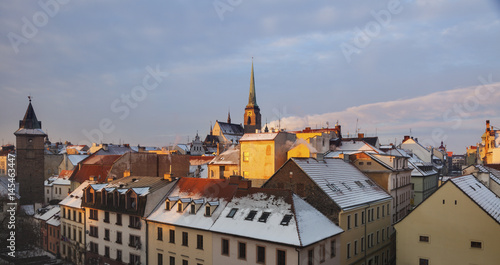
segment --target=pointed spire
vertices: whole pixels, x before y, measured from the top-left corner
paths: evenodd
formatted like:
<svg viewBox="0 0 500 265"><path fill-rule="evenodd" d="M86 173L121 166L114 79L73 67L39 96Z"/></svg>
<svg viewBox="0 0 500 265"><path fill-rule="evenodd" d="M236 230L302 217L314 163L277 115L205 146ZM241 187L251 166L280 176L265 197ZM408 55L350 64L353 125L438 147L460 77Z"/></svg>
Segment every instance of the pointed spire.
<svg viewBox="0 0 500 265"><path fill-rule="evenodd" d="M228 110L228 114L227 123L231 124L230 110Z"/></svg>
<svg viewBox="0 0 500 265"><path fill-rule="evenodd" d="M213 135L212 124L211 120L210 123L210 135Z"/></svg>
<svg viewBox="0 0 500 265"><path fill-rule="evenodd" d="M253 56L252 59L252 66L251 73L250 88L249 97L249 101L247 106L257 106L256 97L255 86L254 75L253 60Z"/></svg>
<svg viewBox="0 0 500 265"><path fill-rule="evenodd" d="M37 120L37 118L32 105L31 102L31 96L28 96L29 102L29 104L26 112L24 118L20 122L19 128L22 129L41 129L41 122Z"/></svg>

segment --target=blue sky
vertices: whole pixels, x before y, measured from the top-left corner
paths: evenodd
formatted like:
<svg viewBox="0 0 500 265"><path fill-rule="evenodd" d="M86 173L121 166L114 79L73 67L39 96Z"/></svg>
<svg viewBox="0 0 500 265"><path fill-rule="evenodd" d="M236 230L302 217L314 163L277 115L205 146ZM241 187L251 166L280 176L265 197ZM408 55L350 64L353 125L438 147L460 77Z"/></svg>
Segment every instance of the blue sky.
<svg viewBox="0 0 500 265"><path fill-rule="evenodd" d="M497 1L424 0L420 1L380 1L216 0L198 1L190 0L154 1L71 1L67 0L9 1L0 4L0 136L4 143L15 142L14 132L27 107L27 95L31 94L35 111L52 141L69 140L75 143L85 143L102 135L104 142L163 146L193 138L197 131L206 136L211 122L226 119L229 108L233 122L242 123L243 109L247 102L251 63L254 57L256 91L263 118L271 123L281 117L283 128L298 129L304 126L321 127L339 122L345 134L355 132L357 119L360 131L370 135L378 135L383 143L398 141L411 130L413 135L437 146L442 138L452 151L463 153L466 147L479 141L487 118L500 127L499 108L500 56L500 6Z"/></svg>

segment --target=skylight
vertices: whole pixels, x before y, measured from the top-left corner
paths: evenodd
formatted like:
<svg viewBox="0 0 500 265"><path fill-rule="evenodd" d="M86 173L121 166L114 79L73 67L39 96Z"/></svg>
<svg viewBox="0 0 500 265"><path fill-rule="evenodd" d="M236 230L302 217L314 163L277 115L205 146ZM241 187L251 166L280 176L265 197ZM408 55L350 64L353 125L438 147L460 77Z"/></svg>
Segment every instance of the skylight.
<svg viewBox="0 0 500 265"><path fill-rule="evenodd" d="M233 218L236 213L238 210L238 208L232 208L226 217L229 218Z"/></svg>
<svg viewBox="0 0 500 265"><path fill-rule="evenodd" d="M280 224L284 226L288 226L289 223L292 218L292 215L290 214L288 214L284 216Z"/></svg>
<svg viewBox="0 0 500 265"><path fill-rule="evenodd" d="M328 183L330 184L327 184L327 188L328 187L334 191L340 191L340 190L337 186L332 183Z"/></svg>
<svg viewBox="0 0 500 265"><path fill-rule="evenodd" d="M245 219L246 220L252 221L257 213L257 211L252 210Z"/></svg>
<svg viewBox="0 0 500 265"><path fill-rule="evenodd" d="M354 181L356 185L357 184L360 188L362 188L366 187L359 181Z"/></svg>
<svg viewBox="0 0 500 265"><path fill-rule="evenodd" d="M371 186L375 186L375 184L370 180L364 180Z"/></svg>
<svg viewBox="0 0 500 265"><path fill-rule="evenodd" d="M344 187L346 187L350 192L351 189L352 188L345 183L346 182L341 182Z"/></svg>
<svg viewBox="0 0 500 265"><path fill-rule="evenodd" d="M259 219L257 220L260 222L266 222L270 214L270 212L263 212Z"/></svg>

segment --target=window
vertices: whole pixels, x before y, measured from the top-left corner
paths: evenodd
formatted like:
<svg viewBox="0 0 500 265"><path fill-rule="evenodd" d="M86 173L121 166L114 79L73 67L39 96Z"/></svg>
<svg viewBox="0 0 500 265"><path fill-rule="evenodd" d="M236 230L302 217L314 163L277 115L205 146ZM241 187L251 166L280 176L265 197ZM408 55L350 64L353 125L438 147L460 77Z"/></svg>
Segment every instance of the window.
<svg viewBox="0 0 500 265"><path fill-rule="evenodd" d="M482 247L482 242L476 241L471 241L471 248L477 248L481 249Z"/></svg>
<svg viewBox="0 0 500 265"><path fill-rule="evenodd" d="M129 227L131 228L140 229L141 227L140 218L136 216L130 216L129 219Z"/></svg>
<svg viewBox="0 0 500 265"><path fill-rule="evenodd" d="M190 213L192 214L196 214L196 205L195 204L191 204L190 209Z"/></svg>
<svg viewBox="0 0 500 265"><path fill-rule="evenodd" d="M246 220L252 221L257 213L257 211L253 210L251 211L250 211L248 215L245 219Z"/></svg>
<svg viewBox="0 0 500 265"><path fill-rule="evenodd" d="M171 256L170 255L169 262L170 264L168 265L175 265L175 257Z"/></svg>
<svg viewBox="0 0 500 265"><path fill-rule="evenodd" d="M226 217L231 218L233 218L236 213L238 210L238 208L232 208Z"/></svg>
<svg viewBox="0 0 500 265"><path fill-rule="evenodd" d="M121 244L122 244L122 233L118 231L117 230L116 239L116 243Z"/></svg>
<svg viewBox="0 0 500 265"><path fill-rule="evenodd" d="M347 227L349 231L351 228L351 217L349 214L347 217Z"/></svg>
<svg viewBox="0 0 500 265"><path fill-rule="evenodd" d="M174 243L175 245L175 230L170 229L169 232L169 243Z"/></svg>
<svg viewBox="0 0 500 265"><path fill-rule="evenodd" d="M186 232L182 232L182 246L188 246L188 233Z"/></svg>
<svg viewBox="0 0 500 265"><path fill-rule="evenodd" d="M105 223L109 223L110 221L110 216L109 218L110 214L108 211L103 212L105 213L104 221Z"/></svg>
<svg viewBox="0 0 500 265"><path fill-rule="evenodd" d="M358 240L354 241L354 255L357 255L358 253L358 241L356 241Z"/></svg>
<svg viewBox="0 0 500 265"><path fill-rule="evenodd" d="M286 265L286 251L282 250L279 250L278 248L277 253L277 265Z"/></svg>
<svg viewBox="0 0 500 265"><path fill-rule="evenodd" d="M271 213L269 212L263 212L259 219L257 220L260 222L264 222L264 223L266 222L268 218Z"/></svg>
<svg viewBox="0 0 500 265"><path fill-rule="evenodd" d="M379 231L377 231L377 245L380 241L379 240Z"/></svg>
<svg viewBox="0 0 500 265"><path fill-rule="evenodd" d="M348 259L351 258L351 245L349 242L347 245L347 249L346 247L347 251L347 257Z"/></svg>
<svg viewBox="0 0 500 265"><path fill-rule="evenodd" d="M257 246L257 263L265 264L265 262L266 252L265 247L261 246Z"/></svg>
<svg viewBox="0 0 500 265"><path fill-rule="evenodd" d="M361 214L361 224L365 224L365 213L364 210Z"/></svg>
<svg viewBox="0 0 500 265"><path fill-rule="evenodd" d="M382 241L385 241L385 229L382 229Z"/></svg>
<svg viewBox="0 0 500 265"><path fill-rule="evenodd" d="M248 162L249 160L249 152L243 152L243 160L244 162Z"/></svg>
<svg viewBox="0 0 500 265"><path fill-rule="evenodd" d="M420 258L419 259L419 265L428 265L429 264L429 260L428 259Z"/></svg>
<svg viewBox="0 0 500 265"><path fill-rule="evenodd" d="M427 242L427 244L430 240L429 236L419 236L419 241L422 242Z"/></svg>
<svg viewBox="0 0 500 265"><path fill-rule="evenodd" d="M335 240L331 240L330 243L330 257L332 258L336 256L336 242Z"/></svg>
<svg viewBox="0 0 500 265"><path fill-rule="evenodd" d="M140 256L132 254L130 254L129 259L129 264L139 264L140 262Z"/></svg>
<svg viewBox="0 0 500 265"><path fill-rule="evenodd" d="M205 215L206 216L211 216L211 207L207 205L205 209L206 210Z"/></svg>
<svg viewBox="0 0 500 265"><path fill-rule="evenodd" d="M158 227L157 230L157 240L161 241L163 240L163 236L162 227Z"/></svg>
<svg viewBox="0 0 500 265"><path fill-rule="evenodd" d="M246 243L240 242L238 242L238 258L241 259L246 260Z"/></svg>
<svg viewBox="0 0 500 265"><path fill-rule="evenodd" d="M197 235L197 249L203 250L203 235Z"/></svg>
<svg viewBox="0 0 500 265"><path fill-rule="evenodd" d="M105 246L105 251L104 256L106 257L110 257L110 248L107 246Z"/></svg>
<svg viewBox="0 0 500 265"><path fill-rule="evenodd" d="M183 205L180 201L178 204L178 209L177 210L178 212L182 212L183 210Z"/></svg>
<svg viewBox="0 0 500 265"><path fill-rule="evenodd" d="M130 235L129 236L129 246L134 248L138 250L138 249L142 249L141 248L140 236Z"/></svg>
<svg viewBox="0 0 500 265"><path fill-rule="evenodd" d="M357 227L358 227L358 213L355 213L354 218L354 226Z"/></svg>
<svg viewBox="0 0 500 265"><path fill-rule="evenodd" d="M182 260L182 265L188 265L188 261L186 260Z"/></svg>
<svg viewBox="0 0 500 265"><path fill-rule="evenodd" d="M117 250L116 261L121 261L122 259L122 251L121 250Z"/></svg>
<svg viewBox="0 0 500 265"><path fill-rule="evenodd" d="M157 260L157 264L159 265L163 265L163 254L159 253L158 252Z"/></svg>
<svg viewBox="0 0 500 265"><path fill-rule="evenodd" d="M95 209L90 209L89 212L90 210L90 214L89 219L96 220L98 220L98 211ZM70 213L68 209L68 219L72 219L70 217Z"/></svg>
<svg viewBox="0 0 500 265"><path fill-rule="evenodd" d="M116 225L120 225L121 227L122 223L122 215L118 213L117 212L116 219Z"/></svg>
<svg viewBox="0 0 500 265"><path fill-rule="evenodd" d="M94 253L98 253L98 244L94 243L95 242L90 242L90 252Z"/></svg>
<svg viewBox="0 0 500 265"><path fill-rule="evenodd" d="M80 211L78 214L78 222L81 223L82 223L82 214Z"/></svg>
<svg viewBox="0 0 500 265"><path fill-rule="evenodd" d="M79 230L78 242L82 243L82 230Z"/></svg>
<svg viewBox="0 0 500 265"><path fill-rule="evenodd" d="M377 207L377 219L381 218L380 217L380 207Z"/></svg>
<svg viewBox="0 0 500 265"><path fill-rule="evenodd" d="M293 216L289 214L288 214L284 216L280 224L284 226L288 226L289 223Z"/></svg>
<svg viewBox="0 0 500 265"><path fill-rule="evenodd" d="M104 240L109 241L110 239L110 230L109 229L105 229L105 231Z"/></svg>
<svg viewBox="0 0 500 265"><path fill-rule="evenodd" d="M383 205L382 208L382 217L385 217L385 205Z"/></svg>
<svg viewBox="0 0 500 265"><path fill-rule="evenodd" d="M363 252L365 248L365 238L363 237L361 237L361 252Z"/></svg>
<svg viewBox="0 0 500 265"><path fill-rule="evenodd" d="M320 244L319 248L320 262L324 262L325 260L325 253L326 251L325 246L324 244Z"/></svg>
<svg viewBox="0 0 500 265"><path fill-rule="evenodd" d="M367 162L367 165L371 165L373 163L371 162Z"/></svg>
<svg viewBox="0 0 500 265"><path fill-rule="evenodd" d="M227 256L229 256L229 240L227 239L222 239L221 244L221 254Z"/></svg>
<svg viewBox="0 0 500 265"><path fill-rule="evenodd" d="M314 265L314 249L312 249L308 251L308 265Z"/></svg>
<svg viewBox="0 0 500 265"><path fill-rule="evenodd" d="M98 227L94 226L90 226L89 236L94 237L96 237L97 239L98 235Z"/></svg>

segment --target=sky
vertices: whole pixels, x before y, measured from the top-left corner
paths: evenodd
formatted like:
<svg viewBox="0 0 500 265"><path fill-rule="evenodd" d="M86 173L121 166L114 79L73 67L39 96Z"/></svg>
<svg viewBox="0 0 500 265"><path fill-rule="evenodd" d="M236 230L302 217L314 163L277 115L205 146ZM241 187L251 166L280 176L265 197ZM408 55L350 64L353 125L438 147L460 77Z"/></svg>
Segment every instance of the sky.
<svg viewBox="0 0 500 265"><path fill-rule="evenodd" d="M132 145L163 146L191 141L198 132L203 139L216 120L226 121L229 110L233 123L243 123L244 106L248 103L251 64L253 59L257 100L264 121L287 130L333 126L338 122L345 136L360 132L368 136L379 136L381 143L399 143L405 135L412 135L426 145L439 146L441 141L452 151L465 154L465 147L478 143L485 128L485 120L491 120L492 125L500 127L500 61L500 3L492 0L349 1L245 0L95 1L48 0L32 1L6 0L0 4L0 136L2 144L15 143L14 133L27 108L29 95L38 118L51 141L70 141L74 144L87 144L91 142L128 143Z"/></svg>

